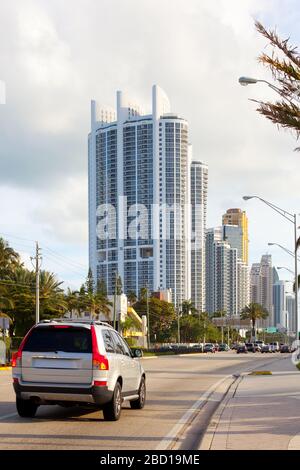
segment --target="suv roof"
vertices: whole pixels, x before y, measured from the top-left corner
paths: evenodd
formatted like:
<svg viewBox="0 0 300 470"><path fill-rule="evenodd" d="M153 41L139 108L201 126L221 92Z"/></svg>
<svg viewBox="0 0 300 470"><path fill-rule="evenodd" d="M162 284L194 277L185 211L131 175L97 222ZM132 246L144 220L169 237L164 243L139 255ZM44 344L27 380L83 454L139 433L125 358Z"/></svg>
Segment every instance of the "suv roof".
<svg viewBox="0 0 300 470"><path fill-rule="evenodd" d="M55 319L43 320L38 323L38 325L43 325L59 323L68 323L77 324L94 325L98 325L108 327L113 329L113 327L108 323L99 320L87 319L74 319L62 318L59 318Z"/></svg>

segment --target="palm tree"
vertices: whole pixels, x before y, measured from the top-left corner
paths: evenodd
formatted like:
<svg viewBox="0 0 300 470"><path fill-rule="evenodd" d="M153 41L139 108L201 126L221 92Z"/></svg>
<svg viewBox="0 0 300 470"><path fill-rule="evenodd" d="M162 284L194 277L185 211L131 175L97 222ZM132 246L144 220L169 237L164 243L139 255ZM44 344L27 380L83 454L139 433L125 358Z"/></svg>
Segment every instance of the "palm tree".
<svg viewBox="0 0 300 470"><path fill-rule="evenodd" d="M299 140L300 134L300 118L299 95L300 65L300 55L297 48L290 44L289 39L281 39L274 30L267 30L260 22L256 21L255 25L258 32L268 40L272 50L270 55L264 52L259 56L259 62L270 70L276 85L274 88L281 97L274 102L255 101L259 104L257 111L278 126L290 130ZM299 146L296 150L300 150Z"/></svg>
<svg viewBox="0 0 300 470"><path fill-rule="evenodd" d="M134 291L129 291L127 295L128 300L130 305L132 305L137 302L137 297Z"/></svg>
<svg viewBox="0 0 300 470"><path fill-rule="evenodd" d="M112 305L112 302L109 301L107 297L101 294L89 292L86 292L85 298L84 301L85 306L90 312L91 317L94 318L102 313L109 319L110 312L110 308L108 307Z"/></svg>
<svg viewBox="0 0 300 470"><path fill-rule="evenodd" d="M189 299L190 300L184 300L182 303L182 314L184 315L188 315L197 313L197 309L195 307L193 302Z"/></svg>
<svg viewBox="0 0 300 470"><path fill-rule="evenodd" d="M0 277L3 278L9 275L13 269L14 270L17 266L20 266L20 258L17 252L14 251L3 238L0 238Z"/></svg>
<svg viewBox="0 0 300 470"><path fill-rule="evenodd" d="M242 320L249 319L251 320L252 330L252 337L256 337L256 328L255 328L257 320L261 319L265 319L267 318L269 314L267 310L261 305L256 303L250 303L249 305L244 307L244 308L241 312L240 317Z"/></svg>

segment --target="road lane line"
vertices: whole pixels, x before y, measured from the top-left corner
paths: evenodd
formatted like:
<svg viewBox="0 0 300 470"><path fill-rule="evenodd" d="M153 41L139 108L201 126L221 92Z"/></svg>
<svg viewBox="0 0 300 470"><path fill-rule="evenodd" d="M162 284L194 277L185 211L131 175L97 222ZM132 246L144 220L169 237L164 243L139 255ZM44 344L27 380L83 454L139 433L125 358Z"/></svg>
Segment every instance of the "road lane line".
<svg viewBox="0 0 300 470"><path fill-rule="evenodd" d="M175 439L177 436L191 419L195 413L208 398L213 392L216 388L229 378L232 378L232 374L226 376L222 379L215 383L195 402L190 409L185 412L185 413L173 427L169 433L164 437L160 443L156 448L156 450L167 450L170 445Z"/></svg>
<svg viewBox="0 0 300 470"><path fill-rule="evenodd" d="M19 414L15 412L15 413L8 414L3 416L0 416L0 420L2 420L17 416Z"/></svg>

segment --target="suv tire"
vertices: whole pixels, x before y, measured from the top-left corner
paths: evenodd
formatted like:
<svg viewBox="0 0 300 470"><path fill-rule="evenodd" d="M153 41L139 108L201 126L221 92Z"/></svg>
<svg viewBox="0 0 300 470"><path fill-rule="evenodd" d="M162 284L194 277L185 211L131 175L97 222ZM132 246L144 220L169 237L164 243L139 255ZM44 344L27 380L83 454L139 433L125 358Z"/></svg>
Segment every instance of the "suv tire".
<svg viewBox="0 0 300 470"><path fill-rule="evenodd" d="M108 421L115 421L119 420L121 413L122 399L121 390L121 386L119 382L117 382L115 388L112 400L103 407L103 415L105 420Z"/></svg>
<svg viewBox="0 0 300 470"><path fill-rule="evenodd" d="M146 386L145 379L146 378L142 377L138 393L139 397L138 399L130 401L130 405L132 409L140 409L144 408L146 397Z"/></svg>
<svg viewBox="0 0 300 470"><path fill-rule="evenodd" d="M20 417L28 418L32 418L35 416L38 406L38 405L34 403L30 400L24 400L20 398L16 398L16 405L17 411Z"/></svg>

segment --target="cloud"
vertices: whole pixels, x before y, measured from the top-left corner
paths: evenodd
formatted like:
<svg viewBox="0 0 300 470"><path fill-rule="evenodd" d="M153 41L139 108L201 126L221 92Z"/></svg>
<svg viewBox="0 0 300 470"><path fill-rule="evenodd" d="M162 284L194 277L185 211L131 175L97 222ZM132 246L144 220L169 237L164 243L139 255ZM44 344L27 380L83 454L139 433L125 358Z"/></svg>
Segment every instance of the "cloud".
<svg viewBox="0 0 300 470"><path fill-rule="evenodd" d="M26 219L26 230L34 240L38 235L64 247L79 245L75 256L85 250L87 223L87 135L89 131L89 102L94 97L102 104L115 105L115 89L124 89L149 110L151 86L155 82L163 87L169 96L173 110L188 119L195 158L205 161L209 166L209 225L217 225L228 205L241 206L241 197L245 192L258 194L294 209L300 206L297 185L298 155L292 152L295 142L289 134L280 132L255 112L255 105L246 98L273 97L272 92L264 87L242 88L237 84L238 77L244 74L270 78L267 72L257 63L256 58L267 42L254 31L254 18L259 18L271 27L278 25L278 30L291 36L294 43L299 39L298 27L299 13L295 0L278 1L256 0L231 1L219 0L160 1L142 2L138 0L78 0L71 5L57 0L15 0L0 5L0 54L2 58L0 78L6 85L6 105L0 105L0 194L9 193L10 197L1 206L1 219L15 227L11 215L13 211ZM263 251L265 242L257 235L264 230L269 230L284 239L286 233L278 233L277 221L269 214L267 227L260 211L251 212L250 203L247 208L251 214L251 249L254 258Z"/></svg>

